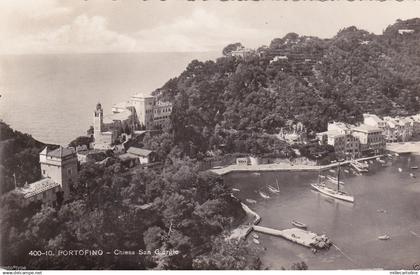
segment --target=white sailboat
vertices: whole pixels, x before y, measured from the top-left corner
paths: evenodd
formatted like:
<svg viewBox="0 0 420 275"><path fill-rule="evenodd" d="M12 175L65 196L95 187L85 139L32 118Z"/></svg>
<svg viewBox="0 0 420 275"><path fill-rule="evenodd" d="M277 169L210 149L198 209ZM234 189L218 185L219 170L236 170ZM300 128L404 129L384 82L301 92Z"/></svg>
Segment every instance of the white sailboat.
<svg viewBox="0 0 420 275"><path fill-rule="evenodd" d="M340 166L338 166L337 181L337 190L328 187L324 184L318 183L311 184L312 187L319 192L323 194L334 198L353 203L354 201L354 197L345 193L346 192L340 191Z"/></svg>
<svg viewBox="0 0 420 275"><path fill-rule="evenodd" d="M267 189L268 188L270 192L275 193L280 193L279 184L278 185L278 181L276 178L276 182L277 188L273 187L274 186L268 185Z"/></svg>

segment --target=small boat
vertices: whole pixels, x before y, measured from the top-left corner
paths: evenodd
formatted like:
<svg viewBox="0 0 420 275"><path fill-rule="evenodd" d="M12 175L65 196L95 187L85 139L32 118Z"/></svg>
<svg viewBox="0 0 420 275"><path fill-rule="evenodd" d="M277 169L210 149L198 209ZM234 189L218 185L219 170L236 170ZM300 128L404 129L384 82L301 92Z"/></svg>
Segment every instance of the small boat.
<svg viewBox="0 0 420 275"><path fill-rule="evenodd" d="M373 161L371 160L368 162L371 164L373 164Z"/></svg>
<svg viewBox="0 0 420 275"><path fill-rule="evenodd" d="M412 166L411 169L418 169L418 166Z"/></svg>
<svg viewBox="0 0 420 275"><path fill-rule="evenodd" d="M380 213L385 213L388 212L384 209L378 209L377 212Z"/></svg>
<svg viewBox="0 0 420 275"><path fill-rule="evenodd" d="M380 157L377 157L376 160L379 161L380 161Z"/></svg>
<svg viewBox="0 0 420 275"><path fill-rule="evenodd" d="M253 233L252 236L254 239L259 239L259 236L255 233Z"/></svg>
<svg viewBox="0 0 420 275"><path fill-rule="evenodd" d="M402 168L398 168L398 171L401 172L402 172Z"/></svg>
<svg viewBox="0 0 420 275"><path fill-rule="evenodd" d="M334 173L335 173L335 170L334 169L330 169L329 172Z"/></svg>
<svg viewBox="0 0 420 275"><path fill-rule="evenodd" d="M412 178L416 178L416 176L412 173L409 174Z"/></svg>
<svg viewBox="0 0 420 275"><path fill-rule="evenodd" d="M253 237L253 242L256 244L260 244L260 241L254 238Z"/></svg>
<svg viewBox="0 0 420 275"><path fill-rule="evenodd" d="M290 223L296 227L303 229L306 229L307 227L307 225L297 221L294 220Z"/></svg>
<svg viewBox="0 0 420 275"><path fill-rule="evenodd" d="M323 175L319 175L320 180L321 179L325 179L325 176Z"/></svg>
<svg viewBox="0 0 420 275"><path fill-rule="evenodd" d="M251 199L247 199L245 200L249 203L253 203L254 204L258 201Z"/></svg>
<svg viewBox="0 0 420 275"><path fill-rule="evenodd" d="M254 173L250 173L255 176L259 176L262 175L258 172L252 172Z"/></svg>
<svg viewBox="0 0 420 275"><path fill-rule="evenodd" d="M240 192L240 189L234 188L232 188L232 191L236 192Z"/></svg>
<svg viewBox="0 0 420 275"><path fill-rule="evenodd" d="M377 238L380 240L389 240L390 238L390 236L385 234L385 235L378 236Z"/></svg>
<svg viewBox="0 0 420 275"><path fill-rule="evenodd" d="M350 171L346 169L344 169L345 174L346 173L350 173Z"/></svg>
<svg viewBox="0 0 420 275"><path fill-rule="evenodd" d="M264 199L268 199L271 197L266 194L260 191L259 192L260 196L264 198Z"/></svg>
<svg viewBox="0 0 420 275"><path fill-rule="evenodd" d="M399 154L397 153L395 153L395 156L399 156Z"/></svg>
<svg viewBox="0 0 420 275"><path fill-rule="evenodd" d="M387 163L386 162L385 160L381 160L380 158L379 162L383 164Z"/></svg>
<svg viewBox="0 0 420 275"><path fill-rule="evenodd" d="M280 190L270 185L268 185L268 187L266 188L268 188L270 192L275 193L280 193Z"/></svg>

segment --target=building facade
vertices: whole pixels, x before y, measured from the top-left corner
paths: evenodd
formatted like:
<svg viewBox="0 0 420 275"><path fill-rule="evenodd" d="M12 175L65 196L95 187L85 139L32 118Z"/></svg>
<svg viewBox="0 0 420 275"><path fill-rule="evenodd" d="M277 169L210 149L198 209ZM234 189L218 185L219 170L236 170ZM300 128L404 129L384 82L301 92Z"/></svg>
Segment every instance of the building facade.
<svg viewBox="0 0 420 275"><path fill-rule="evenodd" d="M45 204L55 206L58 201L62 200L67 201L71 196L71 190L77 183L78 174L77 161L77 157L75 151L70 148L66 148L60 147L54 150L50 150L47 146L39 155L39 159L41 171L42 179L25 186L16 190L25 196L24 197L27 203L38 201L41 201Z"/></svg>
<svg viewBox="0 0 420 275"><path fill-rule="evenodd" d="M385 144L385 139L381 129L371 126L364 124L359 126L352 129L352 135L358 138L360 143L360 152L364 154L374 153L375 154L380 154L384 152L386 143Z"/></svg>

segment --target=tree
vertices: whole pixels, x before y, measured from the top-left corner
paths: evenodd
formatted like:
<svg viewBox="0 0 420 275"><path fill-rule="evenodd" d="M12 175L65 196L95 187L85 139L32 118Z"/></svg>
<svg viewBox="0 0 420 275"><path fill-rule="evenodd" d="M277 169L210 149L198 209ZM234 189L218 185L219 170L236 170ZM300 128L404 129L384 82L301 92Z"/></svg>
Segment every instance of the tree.
<svg viewBox="0 0 420 275"><path fill-rule="evenodd" d="M228 56L231 52L239 49L244 48L242 44L238 42L236 43L230 44L225 47L222 52L224 56Z"/></svg>

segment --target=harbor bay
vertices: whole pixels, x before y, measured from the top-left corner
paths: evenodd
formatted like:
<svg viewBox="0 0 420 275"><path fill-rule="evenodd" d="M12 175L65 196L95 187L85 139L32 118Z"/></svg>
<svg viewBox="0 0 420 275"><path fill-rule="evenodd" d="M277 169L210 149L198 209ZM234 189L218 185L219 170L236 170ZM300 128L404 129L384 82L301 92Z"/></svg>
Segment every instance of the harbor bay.
<svg viewBox="0 0 420 275"><path fill-rule="evenodd" d="M266 248L261 257L264 265L272 269L278 269L292 262L304 261L312 269L411 269L418 259L418 252L420 248L420 203L418 199L420 192L420 179L409 176L416 171L410 168L420 163L420 157L408 155L386 160L391 166L384 166L376 161L370 164L369 173L359 176L342 173L342 179L345 183L344 190L354 196L355 200L354 204L327 197L311 189L310 183L317 182L318 172L288 172L231 173L223 177L232 188L240 190L235 192L235 196L241 199L253 210L262 217L259 225L280 230L293 227L291 221L296 220L305 223L310 231L327 235L334 244L329 250L318 251L315 255L311 250L278 237L260 234L261 246ZM278 180L280 193L276 194L269 191L268 186L275 186ZM389 234L390 240L379 240L378 236ZM269 196L269 198L260 197L260 191ZM257 203L246 203L247 199Z"/></svg>

